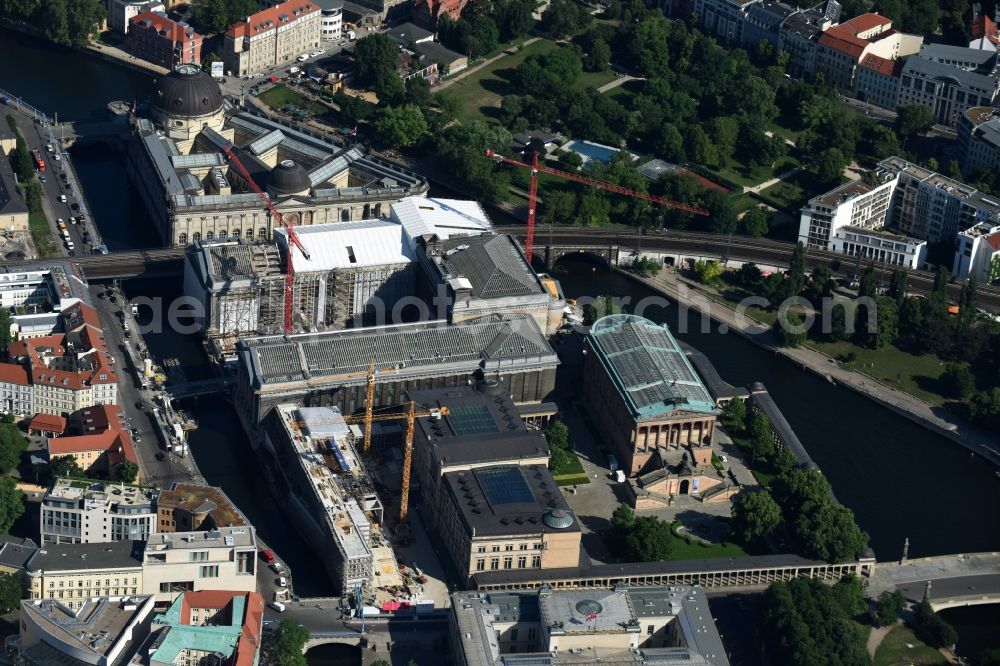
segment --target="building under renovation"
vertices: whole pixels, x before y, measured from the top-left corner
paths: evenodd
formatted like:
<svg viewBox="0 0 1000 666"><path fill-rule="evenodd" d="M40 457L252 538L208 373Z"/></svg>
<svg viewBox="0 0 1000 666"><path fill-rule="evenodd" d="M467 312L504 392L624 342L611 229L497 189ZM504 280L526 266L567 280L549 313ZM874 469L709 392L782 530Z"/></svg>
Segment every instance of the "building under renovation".
<svg viewBox="0 0 1000 666"><path fill-rule="evenodd" d="M297 230L298 239L308 253L309 260L293 245L294 286L293 291L293 326L295 331L321 331L376 324L391 321L394 304L415 293L416 266L413 252L401 225L386 220L371 219L303 227ZM275 232L277 243L252 244L240 239L198 241L189 248L185 268L185 294L200 302L204 314L201 323L206 336L218 354L227 359L240 335L283 333L287 233L283 229Z"/></svg>
<svg viewBox="0 0 1000 666"><path fill-rule="evenodd" d="M189 64L158 79L147 118L135 118L128 153L128 171L165 246L183 246L202 239L241 238L252 241L270 240L277 224L261 197L255 193L243 172L233 164L226 151L231 149L257 187L266 192L276 209L289 221L301 226L388 216L388 204L406 197L425 194L429 185L421 176L360 149L335 146L324 138L262 116L229 110L214 79Z"/></svg>
<svg viewBox="0 0 1000 666"><path fill-rule="evenodd" d="M373 586L376 567L386 573L384 582L380 577L379 584L391 584L392 573L398 574L391 548L382 531L383 509L371 479L354 446L355 432L346 424L339 411L333 408L305 408L283 403L273 411L265 429L266 446L276 457L287 482L289 516L306 541L312 545L342 595L358 587L367 588Z"/></svg>

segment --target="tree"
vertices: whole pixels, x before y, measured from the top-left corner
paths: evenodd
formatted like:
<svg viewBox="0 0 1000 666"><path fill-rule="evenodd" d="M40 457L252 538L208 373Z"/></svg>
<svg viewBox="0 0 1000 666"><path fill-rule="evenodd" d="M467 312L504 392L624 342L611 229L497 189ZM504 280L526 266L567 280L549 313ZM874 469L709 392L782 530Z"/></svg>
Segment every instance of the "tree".
<svg viewBox="0 0 1000 666"><path fill-rule="evenodd" d="M807 331L803 330L804 322L803 315L797 311L793 310L787 310L783 321L781 317L777 318L772 326L772 331L776 333L782 346L787 347L798 347L805 343L807 338Z"/></svg>
<svg viewBox="0 0 1000 666"><path fill-rule="evenodd" d="M774 434L768 419L761 411L757 411L752 418L749 429L750 443L753 453L754 459L766 460L773 456L775 449L775 445Z"/></svg>
<svg viewBox="0 0 1000 666"><path fill-rule="evenodd" d="M847 616L854 618L858 617L864 612L867 605L865 599L865 588L860 578L852 574L841 578L831 588L834 599Z"/></svg>
<svg viewBox="0 0 1000 666"><path fill-rule="evenodd" d="M469 191L471 195L487 203L497 203L505 198L510 181L509 173L498 170L494 161L486 156L486 150L510 145L511 136L505 129L482 121L473 121L459 125L452 125L438 135L438 163L442 172L456 182L458 187Z"/></svg>
<svg viewBox="0 0 1000 666"><path fill-rule="evenodd" d="M39 475L38 482L42 485L49 485L55 478L80 478L85 476L85 472L77 463L74 457L69 455L52 457L46 468Z"/></svg>
<svg viewBox="0 0 1000 666"><path fill-rule="evenodd" d="M626 504L620 504L613 513L610 521L612 528L619 530L626 530L632 527L635 521L636 517L634 510Z"/></svg>
<svg viewBox="0 0 1000 666"><path fill-rule="evenodd" d="M893 592L883 591L877 601L875 609L875 616L880 626L889 626L895 623L904 607L906 602L904 594L899 590L894 590Z"/></svg>
<svg viewBox="0 0 1000 666"><path fill-rule="evenodd" d="M794 524L795 533L802 547L803 555L832 562L839 562L855 558L868 544L868 535L859 528L850 509L826 496L821 500L809 501L802 506L797 519Z"/></svg>
<svg viewBox="0 0 1000 666"><path fill-rule="evenodd" d="M359 86L373 88L388 77L398 77L396 70L396 61L399 54L399 47L383 33L370 33L356 43L354 54L354 77Z"/></svg>
<svg viewBox="0 0 1000 666"><path fill-rule="evenodd" d="M201 67L204 72L210 73L212 68L212 63L222 61L214 52L210 52L202 58Z"/></svg>
<svg viewBox="0 0 1000 666"><path fill-rule="evenodd" d="M13 425L6 424L0 424L0 474L6 474L18 466L22 455L27 448L28 442Z"/></svg>
<svg viewBox="0 0 1000 666"><path fill-rule="evenodd" d="M609 69L612 56L612 52L610 46L605 40L599 38L591 41L583 59L584 69L589 72L601 72Z"/></svg>
<svg viewBox="0 0 1000 666"><path fill-rule="evenodd" d="M764 207L756 206L746 212L742 220L743 226L747 235L757 237L765 236L769 230L771 215Z"/></svg>
<svg viewBox="0 0 1000 666"><path fill-rule="evenodd" d="M23 514L25 510L22 491L18 488L15 480L9 476L2 476L0 479L0 533L9 533L11 527L16 520Z"/></svg>
<svg viewBox="0 0 1000 666"><path fill-rule="evenodd" d="M842 178L844 168L848 165L849 160L839 148L831 147L822 151L812 165L812 170L818 179L826 183L834 183Z"/></svg>
<svg viewBox="0 0 1000 666"><path fill-rule="evenodd" d="M745 422L747 411L744 401L740 398L734 397L727 401L723 409L722 418L727 427L732 429L737 432L741 431Z"/></svg>
<svg viewBox="0 0 1000 666"><path fill-rule="evenodd" d="M192 3L193 15L194 20L204 31L216 33L222 32L226 30L230 24L229 19L229 15L226 6L225 0L197 0Z"/></svg>
<svg viewBox="0 0 1000 666"><path fill-rule="evenodd" d="M890 284L887 293L887 295L895 300L898 306L902 306L903 301L907 294L909 273L904 269L894 269L890 279Z"/></svg>
<svg viewBox="0 0 1000 666"><path fill-rule="evenodd" d="M874 263L870 262L866 268L859 281L858 296L863 297L874 298L876 294L876 284Z"/></svg>
<svg viewBox="0 0 1000 666"><path fill-rule="evenodd" d="M582 307L583 320L584 326L591 326L598 320L600 316L595 306L591 303L587 303Z"/></svg>
<svg viewBox="0 0 1000 666"><path fill-rule="evenodd" d="M0 614L6 614L19 607L22 596L23 586L21 576L16 572L4 572L0 574Z"/></svg>
<svg viewBox="0 0 1000 666"><path fill-rule="evenodd" d="M630 560L638 562L652 562L668 559L672 548L672 537L670 524L652 516L637 516L634 521L625 538L625 544Z"/></svg>
<svg viewBox="0 0 1000 666"><path fill-rule="evenodd" d="M940 382L943 390L948 396L963 400L973 394L976 388L976 380L966 364L960 363L948 363L945 367L944 371L940 377Z"/></svg>
<svg viewBox="0 0 1000 666"><path fill-rule="evenodd" d="M697 164L712 166L718 164L718 151L703 128L699 125L690 125L685 135L685 151L690 160Z"/></svg>
<svg viewBox="0 0 1000 666"><path fill-rule="evenodd" d="M957 643L958 637L954 628L934 612L929 602L925 599L914 607L914 627L915 633L919 639L931 646L938 648L951 646Z"/></svg>
<svg viewBox="0 0 1000 666"><path fill-rule="evenodd" d="M791 255L789 269L786 275L784 293L785 298L796 296L800 294L805 282L805 249L801 242L798 242Z"/></svg>
<svg viewBox="0 0 1000 666"><path fill-rule="evenodd" d="M380 108L374 126L375 131L379 138L385 145L398 148L410 146L418 140L427 130L427 125L424 116L419 107L413 104L408 104L401 106L395 106Z"/></svg>
<svg viewBox="0 0 1000 666"><path fill-rule="evenodd" d="M302 650L310 635L310 631L291 619L285 619L278 625L275 650L279 666L305 666L307 662Z"/></svg>
<svg viewBox="0 0 1000 666"><path fill-rule="evenodd" d="M115 467L114 480L126 483L134 483L139 473L139 468L136 463L128 460L124 460Z"/></svg>
<svg viewBox="0 0 1000 666"><path fill-rule="evenodd" d="M994 425L1000 424L1000 387L995 387L987 391L981 391L976 393L971 399L969 404L971 417L975 420Z"/></svg>
<svg viewBox="0 0 1000 666"><path fill-rule="evenodd" d="M550 449L555 448L568 449L570 444L569 439L569 432L566 424L562 421L554 421L550 427L545 430L545 435L549 445Z"/></svg>
<svg viewBox="0 0 1000 666"><path fill-rule="evenodd" d="M892 343L898 336L898 329L899 315L895 301L887 296L881 295L874 298L874 330L872 330L872 318L868 316L868 306L859 306L857 312L864 313L862 321L857 323L857 340L862 343L874 349L880 349Z"/></svg>
<svg viewBox="0 0 1000 666"><path fill-rule="evenodd" d="M715 189L710 189L704 193L702 202L703 206L709 213L710 226L713 233L724 234L730 234L735 231L738 223L734 201L728 194Z"/></svg>
<svg viewBox="0 0 1000 666"><path fill-rule="evenodd" d="M712 261L699 260L695 262L693 270L695 279L703 284L712 284L718 281L722 274L723 270L721 263Z"/></svg>
<svg viewBox="0 0 1000 666"><path fill-rule="evenodd" d="M913 103L901 106L898 110L896 125L898 131L904 138L908 138L917 134L923 133L933 125L934 119L933 113L930 108L922 104L916 103Z"/></svg>
<svg viewBox="0 0 1000 666"><path fill-rule="evenodd" d="M678 161L683 161L684 155L684 139L676 125L671 123L663 123L660 127L654 138L654 148L657 153L667 160Z"/></svg>
<svg viewBox="0 0 1000 666"><path fill-rule="evenodd" d="M585 28L594 19L584 6L572 0L552 0L542 14L541 21L541 26L544 31L557 39L573 35Z"/></svg>
<svg viewBox="0 0 1000 666"><path fill-rule="evenodd" d="M782 519L781 509L767 490L762 490L758 492L740 492L732 506L732 520L731 531L743 544L752 545L761 543L778 527Z"/></svg>

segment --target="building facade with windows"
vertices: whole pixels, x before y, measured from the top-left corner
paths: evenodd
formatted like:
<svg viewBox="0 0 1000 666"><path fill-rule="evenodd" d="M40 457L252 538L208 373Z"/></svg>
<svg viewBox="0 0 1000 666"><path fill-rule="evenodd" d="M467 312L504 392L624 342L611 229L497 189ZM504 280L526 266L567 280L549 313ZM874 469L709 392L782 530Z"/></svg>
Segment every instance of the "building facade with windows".
<svg viewBox="0 0 1000 666"><path fill-rule="evenodd" d="M17 416L26 416L34 414L33 389L28 371L20 365L5 363L0 363L0 412L11 413Z"/></svg>
<svg viewBox="0 0 1000 666"><path fill-rule="evenodd" d="M256 567L257 547L254 527L248 525L239 527L226 527L205 531L168 533L160 532L151 534L142 552L142 582L144 592L155 596L157 602L171 602L182 592L222 589L226 590L252 592L256 590Z"/></svg>
<svg viewBox="0 0 1000 666"><path fill-rule="evenodd" d="M108 28L124 35L128 30L131 19L144 12L165 11L164 3L159 1L139 0L107 0L107 14Z"/></svg>
<svg viewBox="0 0 1000 666"><path fill-rule="evenodd" d="M883 228L887 224L893 193L899 178L888 174L880 176L876 173L874 178L849 182L819 196L810 199L800 212L799 241L806 247L829 251L835 235L839 229L849 226L862 229L874 230Z"/></svg>
<svg viewBox="0 0 1000 666"><path fill-rule="evenodd" d="M918 54L907 59L902 71L898 106L917 103L930 107L936 122L950 126L956 126L963 115L971 108L993 106L1000 86L1000 71L998 67L998 54L981 50L933 44L924 46Z"/></svg>
<svg viewBox="0 0 1000 666"><path fill-rule="evenodd" d="M311 52L320 47L322 24L320 4L311 0L289 0L247 17L242 21L233 24L225 33L222 57L227 74L241 77L268 69L292 60L301 54Z"/></svg>
<svg viewBox="0 0 1000 666"><path fill-rule="evenodd" d="M961 156L963 173L968 177L972 177L982 171L1000 169L1000 110L992 107L976 107L967 110L960 118L958 126L958 136L957 145Z"/></svg>
<svg viewBox="0 0 1000 666"><path fill-rule="evenodd" d="M786 51L789 55L788 74L797 78L802 78L813 75L815 71L818 41L824 30L838 23L841 12L841 5L835 0L828 0L812 8L795 12L783 21L779 29L778 40L779 51Z"/></svg>
<svg viewBox="0 0 1000 666"><path fill-rule="evenodd" d="M321 13L321 20L320 37L322 42L337 42L343 38L343 0L315 0L316 4L319 5Z"/></svg>
<svg viewBox="0 0 1000 666"><path fill-rule="evenodd" d="M201 65L202 36L186 23L174 21L163 12L145 12L132 18L129 24L125 45L127 50L138 57L170 70L178 65L187 63L197 65Z"/></svg>
<svg viewBox="0 0 1000 666"><path fill-rule="evenodd" d="M103 543L135 540L144 541L157 529L156 498L158 492L154 489L112 484L104 482L90 482L57 478L42 499L40 511L40 539L42 545L70 543Z"/></svg>
<svg viewBox="0 0 1000 666"><path fill-rule="evenodd" d="M890 266L896 266L912 269L922 268L927 255L927 242L880 230L875 230L850 226L845 226L837 229L834 233L829 246L830 251L854 257L859 257L865 263L872 261Z"/></svg>
<svg viewBox="0 0 1000 666"><path fill-rule="evenodd" d="M952 274L957 278L965 278L974 277L982 283L988 283L1000 279L1000 222L979 224L958 234L958 246L952 268Z"/></svg>
<svg viewBox="0 0 1000 666"><path fill-rule="evenodd" d="M80 609L91 597L143 594L142 542L121 541L111 543L51 544L37 551L26 563L24 570L29 598L34 600L54 599L73 609Z"/></svg>

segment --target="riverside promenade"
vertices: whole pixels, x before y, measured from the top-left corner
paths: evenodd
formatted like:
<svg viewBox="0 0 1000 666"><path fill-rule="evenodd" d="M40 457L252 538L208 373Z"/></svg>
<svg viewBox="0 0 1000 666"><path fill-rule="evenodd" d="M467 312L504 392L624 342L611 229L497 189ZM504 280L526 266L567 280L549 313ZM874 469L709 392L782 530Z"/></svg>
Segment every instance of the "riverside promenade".
<svg viewBox="0 0 1000 666"><path fill-rule="evenodd" d="M646 278L629 271L616 269L621 274L683 305L706 315L720 325L720 332L735 332L756 344L824 378L831 383L846 387L880 403L885 407L921 425L950 439L1000 467L1000 443L994 435L943 408L935 406L909 394L884 384L862 373L842 368L833 358L808 347L786 348L776 344L767 326L747 315L711 299L696 289L696 284L667 269L662 270L656 277Z"/></svg>

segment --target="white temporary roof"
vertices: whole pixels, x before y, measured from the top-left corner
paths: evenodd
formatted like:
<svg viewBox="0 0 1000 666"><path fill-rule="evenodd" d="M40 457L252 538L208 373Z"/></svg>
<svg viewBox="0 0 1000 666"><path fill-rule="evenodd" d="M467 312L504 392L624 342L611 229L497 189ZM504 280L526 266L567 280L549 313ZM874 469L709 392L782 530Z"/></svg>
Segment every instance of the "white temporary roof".
<svg viewBox="0 0 1000 666"><path fill-rule="evenodd" d="M295 233L311 257L308 261L296 247L293 252L293 261L295 272L300 273L357 267L404 264L414 261L415 257L405 238L402 226L387 220L375 219L296 227ZM287 244L287 231L279 227L275 232L276 241L283 247Z"/></svg>
<svg viewBox="0 0 1000 666"><path fill-rule="evenodd" d="M476 235L493 232L492 224L478 202L474 201L424 197L409 197L391 205L392 219L403 225L410 240L411 246L415 246L415 239L427 235L437 235L440 240L445 240L451 236Z"/></svg>

